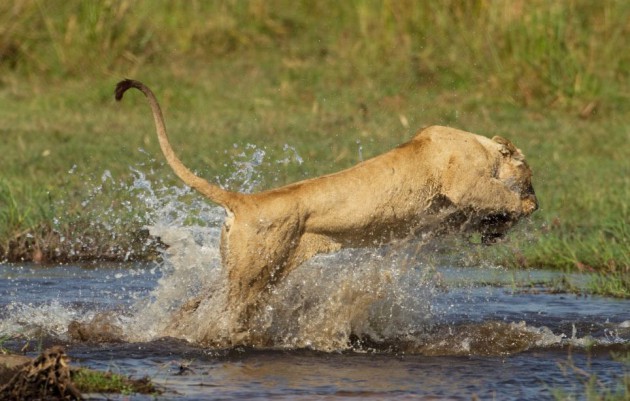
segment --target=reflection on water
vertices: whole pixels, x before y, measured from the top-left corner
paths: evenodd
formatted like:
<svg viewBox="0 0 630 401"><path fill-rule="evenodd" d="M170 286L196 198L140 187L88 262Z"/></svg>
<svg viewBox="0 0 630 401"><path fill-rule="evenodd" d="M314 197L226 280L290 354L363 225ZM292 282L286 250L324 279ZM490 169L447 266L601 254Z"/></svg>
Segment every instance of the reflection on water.
<svg viewBox="0 0 630 401"><path fill-rule="evenodd" d="M278 341L271 348L290 349L307 348L328 351L391 351L429 355L496 355L511 354L531 349L592 345L627 345L630 340L630 301L600 297L583 297L567 294L535 293L519 291L518 287L495 285L504 277L528 277L517 281L528 282L552 274L544 271L510 272L494 269L466 269L440 268L435 271L440 278L440 289L426 284L408 288L404 295L390 293L369 298L371 308L355 315L327 313L336 287L345 285L333 274L327 283L313 284L308 291L299 285L291 288L292 280L281 287L266 312L268 320L261 319ZM165 336L157 328L178 310L157 299L163 279L175 280L155 266L103 266L93 267L63 266L44 268L33 266L5 266L0 269L0 294L2 301L0 332L19 334L24 337L44 334L64 340L69 339L68 326L73 322L104 322L118 327L123 341L152 341ZM363 304L366 294L351 292L360 300L346 299L348 305ZM338 349L319 348L317 344L340 344ZM333 302L334 313L344 312L337 302ZM330 271L331 267L323 267L317 274L321 276ZM489 276L494 276L494 285L487 285ZM468 277L467 284L463 284L462 277ZM311 320L301 325L300 320ZM296 275L302 281L306 276ZM302 298L294 300L299 292ZM157 311L156 305L165 308Z"/></svg>
<svg viewBox="0 0 630 401"><path fill-rule="evenodd" d="M355 321L358 317L329 314L314 325L330 334L335 326L335 320L351 324L346 337L339 340L340 348L326 351L392 351L435 355L508 354L534 348L561 348L565 346L598 346L627 345L630 341L630 301L603 297L521 291L517 287L496 285L507 277L520 282L539 281L539 277L550 278L552 273L541 271L505 271L496 269L440 268L435 271L440 277L440 291L427 291L428 284L409 289L410 293L420 295L414 300L409 294L392 296L412 303L392 305L392 300L377 295L374 308L359 316L368 322ZM149 342L165 337L160 332L144 330L150 321L168 320L177 309L168 305L164 310L156 310L155 305L166 305L155 299L164 279L174 279L171 275L164 276L160 269L152 265L83 267L79 266L38 267L33 265L0 265L0 298L2 302L0 332L26 337L43 334L68 341L68 327L71 322L108 322L122 328L124 342ZM285 320L288 327L271 327L269 332L278 333L277 338L285 341L270 346L276 349L319 349L293 337L298 336L300 327L296 320L309 316L308 308L315 308L318 301L334 299L333 286L344 286L333 276L326 284L312 284L308 290L298 286L290 289L303 295L293 306L288 301L293 299L293 293L279 295L267 312L275 322ZM310 305L301 305L310 290L323 297L309 299ZM289 280L280 289L284 291L293 282ZM370 326L372 331L356 332ZM134 332L140 323L142 332ZM380 327L385 322L394 327ZM495 284L487 285L492 276ZM497 350L488 349L488 344L493 345ZM301 284L304 276L297 275Z"/></svg>
<svg viewBox="0 0 630 401"><path fill-rule="evenodd" d="M400 355L342 353L321 353L306 351L277 352L243 350L220 354L187 349L172 343L143 345L144 349L123 345L110 351L113 358L106 362L102 362L103 356L88 352L74 351L84 363L97 363L100 369L110 368L114 362L117 368L138 375L148 374L157 382L166 386L171 391L164 395L166 399L274 399L367 399L376 400L399 399L436 399L471 400L475 394L481 399L515 400L519 399L538 400L551 399L549 389L560 388L581 397L583 389L576 375L564 375L558 365L567 362L567 352L546 351L521 354L507 358L485 357L435 357ZM597 375L602 384L611 384L611 379L620 375L623 370L622 364L611 361L607 353L589 356L580 352L572 356L575 365ZM128 358L121 360L121 354L129 354Z"/></svg>

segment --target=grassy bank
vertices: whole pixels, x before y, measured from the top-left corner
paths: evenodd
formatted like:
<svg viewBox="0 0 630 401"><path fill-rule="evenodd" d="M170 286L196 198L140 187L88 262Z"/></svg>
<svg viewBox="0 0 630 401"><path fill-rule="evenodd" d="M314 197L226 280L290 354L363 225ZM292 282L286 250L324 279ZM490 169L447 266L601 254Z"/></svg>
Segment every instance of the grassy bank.
<svg viewBox="0 0 630 401"><path fill-rule="evenodd" d="M266 149L269 160L286 157L285 143L294 147L305 163L268 164L261 188L337 170L384 151L410 138L418 128L433 124L449 125L489 136L500 135L510 138L525 152L532 167L541 207L533 219L514 232L510 243L478 252L485 258L493 258L505 264L595 270L624 278L630 275L629 231L630 167L627 145L630 134L630 59L626 42L629 32L630 4L620 1L527 2L453 1L419 3L410 1L272 2L41 2L25 0L0 4L0 259L73 259L144 257L148 250L142 229L147 206L128 190L134 166L167 185L178 183L162 164L145 100L135 93L119 105L112 102L113 85L122 77L138 78L153 87L162 101L174 145L186 163L209 178L226 177L234 170L230 162L250 143Z"/></svg>

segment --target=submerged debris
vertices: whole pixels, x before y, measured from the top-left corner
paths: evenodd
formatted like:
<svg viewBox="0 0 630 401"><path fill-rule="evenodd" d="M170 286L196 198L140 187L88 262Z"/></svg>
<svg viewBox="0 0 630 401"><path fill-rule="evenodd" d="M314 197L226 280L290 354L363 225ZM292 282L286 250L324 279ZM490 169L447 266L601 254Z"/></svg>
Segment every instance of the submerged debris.
<svg viewBox="0 0 630 401"><path fill-rule="evenodd" d="M79 391L71 381L71 374L67 356L63 348L58 345L46 350L39 356L29 363L25 365L11 378L9 382L0 388L0 397L4 400L30 400L34 399L53 400L79 400L83 399Z"/></svg>
<svg viewBox="0 0 630 401"><path fill-rule="evenodd" d="M15 401L38 400L61 401L83 400L81 393L122 393L161 394L161 390L155 387L149 378L133 379L109 372L103 372L87 369L70 367L69 360L63 348L59 346L54 346L44 351L41 355L34 359L17 355L0 355L0 400Z"/></svg>

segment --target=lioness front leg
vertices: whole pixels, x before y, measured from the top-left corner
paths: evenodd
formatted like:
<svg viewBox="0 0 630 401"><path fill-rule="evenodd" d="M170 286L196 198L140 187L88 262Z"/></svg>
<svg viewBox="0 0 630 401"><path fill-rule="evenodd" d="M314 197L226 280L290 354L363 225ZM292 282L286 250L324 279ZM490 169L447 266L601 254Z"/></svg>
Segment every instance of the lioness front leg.
<svg viewBox="0 0 630 401"><path fill-rule="evenodd" d="M534 199L533 206L529 195L522 196L519 192L512 189L498 179L491 178L486 180L480 180L474 188L470 188L467 192L453 193L449 194L449 198L461 208L473 210L478 219L472 219L465 231L477 231L481 233L481 239L483 244L493 244L503 237L504 233L523 216L530 214L537 205ZM478 205L484 205L481 210Z"/></svg>

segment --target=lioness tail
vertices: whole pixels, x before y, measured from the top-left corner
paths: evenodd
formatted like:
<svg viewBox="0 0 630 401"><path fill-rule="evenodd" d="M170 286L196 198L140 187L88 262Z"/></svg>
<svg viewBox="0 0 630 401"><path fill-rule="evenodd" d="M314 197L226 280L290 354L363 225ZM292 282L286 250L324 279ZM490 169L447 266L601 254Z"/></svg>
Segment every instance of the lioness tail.
<svg viewBox="0 0 630 401"><path fill-rule="evenodd" d="M118 83L115 90L115 97L117 101L120 101L127 90L131 88L135 88L141 91L147 98L152 111L159 143L162 151L168 163L179 178L186 184L207 197L211 200L227 208L232 209L232 205L241 194L228 191L210 183L204 179L196 175L183 164L175 154L168 140L166 129L162 113L157 99L151 90L145 85L138 81L126 79Z"/></svg>

